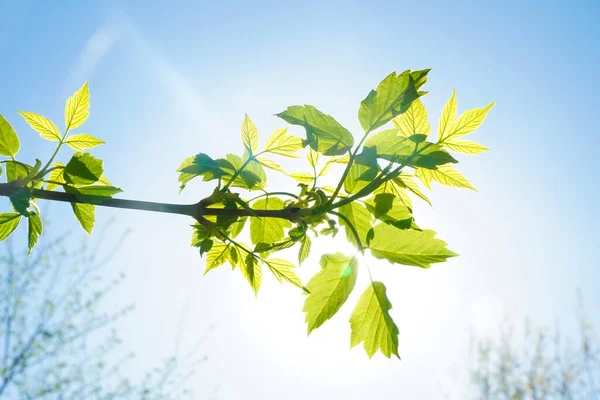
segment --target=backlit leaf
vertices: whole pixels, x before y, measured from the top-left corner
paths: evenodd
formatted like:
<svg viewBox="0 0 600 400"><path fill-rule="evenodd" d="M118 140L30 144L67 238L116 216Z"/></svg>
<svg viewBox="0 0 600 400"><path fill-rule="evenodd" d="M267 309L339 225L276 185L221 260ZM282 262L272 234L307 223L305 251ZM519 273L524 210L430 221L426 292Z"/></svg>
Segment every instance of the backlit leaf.
<svg viewBox="0 0 600 400"><path fill-rule="evenodd" d="M59 183L66 183L63 176L64 169L65 165L60 162L54 162L52 166L57 169L51 170L47 179L51 182L46 185L46 190L53 190L61 186ZM51 183L55 181L57 183Z"/></svg>
<svg viewBox="0 0 600 400"><path fill-rule="evenodd" d="M276 130L270 135L265 144L264 151L270 153L291 158L299 158L295 153L303 148L302 139L298 137L287 134L287 128L282 128Z"/></svg>
<svg viewBox="0 0 600 400"><path fill-rule="evenodd" d="M299 258L299 264L302 264L308 257L310 253L312 242L309 236L308 235L304 235L300 242L300 246L298 258Z"/></svg>
<svg viewBox="0 0 600 400"><path fill-rule="evenodd" d="M21 219L21 215L17 213L0 213L0 241L5 240L17 227Z"/></svg>
<svg viewBox="0 0 600 400"><path fill-rule="evenodd" d="M453 125L456 119L457 114L457 110L456 95L455 91L453 90L451 97L445 105L440 118L438 129L438 141L442 141L446 137L448 136Z"/></svg>
<svg viewBox="0 0 600 400"><path fill-rule="evenodd" d="M258 132L256 127L246 113L241 129L241 139L245 147L250 153L250 154L254 154L258 148L259 142Z"/></svg>
<svg viewBox="0 0 600 400"><path fill-rule="evenodd" d="M303 106L291 106L277 115L288 123L305 127L307 136L307 144L313 149L327 156L342 155L350 150L354 143L354 140L350 132L330 116L321 112L311 105Z"/></svg>
<svg viewBox="0 0 600 400"><path fill-rule="evenodd" d="M88 153L76 152L72 157L63 170L63 177L67 183L77 185L86 185L94 183L98 181L102 175L103 171L103 161L92 156Z"/></svg>
<svg viewBox="0 0 600 400"><path fill-rule="evenodd" d="M420 168L415 171L416 176L429 188L431 188L431 180L435 181L445 186L449 186L461 188L466 188L477 191L465 177L451 164L438 166L436 170L426 169L422 169Z"/></svg>
<svg viewBox="0 0 600 400"><path fill-rule="evenodd" d="M304 303L303 310L306 314L305 319L309 334L315 329L319 327L326 321L335 315L348 298L352 291L356 282L358 271L358 264L355 257L348 257L341 253L326 254L321 257L320 264L322 269L310 279L306 286L310 293Z"/></svg>
<svg viewBox="0 0 600 400"><path fill-rule="evenodd" d="M223 173L219 164L209 156L204 153L199 153L196 155L185 159L176 171L180 173L178 180L182 185L182 188L195 177L201 176L205 177L205 181L217 178L223 174Z"/></svg>
<svg viewBox="0 0 600 400"><path fill-rule="evenodd" d="M10 124L4 117L5 116L0 115L0 155L6 156L13 157L17 154L20 148L20 143L17 135L13 128Z"/></svg>
<svg viewBox="0 0 600 400"><path fill-rule="evenodd" d="M252 255L248 254L245 259L245 262L240 265L240 269L242 273L249 283L256 295L260 287L262 278L262 270L261 266L258 262Z"/></svg>
<svg viewBox="0 0 600 400"><path fill-rule="evenodd" d="M281 240L284 236L284 228L288 228L291 227L291 223L287 220L279 218L266 218L250 217L250 235L252 243L255 244L262 242L267 243L273 243ZM253 209L258 210L282 210L284 207L284 202L280 199L276 197L267 197L255 201L252 206Z"/></svg>
<svg viewBox="0 0 600 400"><path fill-rule="evenodd" d="M287 174L280 165L273 161L269 159L267 159L263 157L256 157L257 161L264 167L277 171L282 173Z"/></svg>
<svg viewBox="0 0 600 400"><path fill-rule="evenodd" d="M311 184L314 180L314 175L310 173L306 172L294 172L289 174L290 177L301 183L307 184Z"/></svg>
<svg viewBox="0 0 600 400"><path fill-rule="evenodd" d="M379 349L388 359L395 354L399 359L398 348L398 338L399 330L389 314L392 305L387 297L385 284L375 281L370 284L360 297L350 318L351 332L351 348L364 341L363 347L370 359Z"/></svg>
<svg viewBox="0 0 600 400"><path fill-rule="evenodd" d="M431 206L433 206L431 202L425 194L421 191L419 186L413 178L413 176L406 172L402 172L398 177L393 180L396 184L397 183L400 187L405 188L426 202Z"/></svg>
<svg viewBox="0 0 600 400"><path fill-rule="evenodd" d="M87 233L91 234L94 226L95 220L95 206L90 204L71 203L72 208L75 215L77 219L81 225Z"/></svg>
<svg viewBox="0 0 600 400"><path fill-rule="evenodd" d="M483 122L488 113L494 105L493 102L484 107L471 109L466 111L455 121L451 125L440 138L440 142L445 142L451 139L455 140L476 130Z"/></svg>
<svg viewBox="0 0 600 400"><path fill-rule="evenodd" d="M367 234L372 225L373 217L371 213L364 206L357 202L353 202L342 206L337 211L344 216L354 228L356 231L363 247L366 246L366 240ZM358 245L356 239L352 230L348 223L343 218L339 218L338 221L340 225L345 227L346 236L349 242L353 244L358 248Z"/></svg>
<svg viewBox="0 0 600 400"><path fill-rule="evenodd" d="M19 113L33 129L39 133L42 138L53 141L61 141L61 136L59 131L55 124L50 120L43 116L35 113L29 112L18 111Z"/></svg>
<svg viewBox="0 0 600 400"><path fill-rule="evenodd" d="M459 153L471 155L475 155L485 151L490 150L482 145L478 143L472 141L464 140L448 140L444 142L444 143L447 148L454 151Z"/></svg>
<svg viewBox="0 0 600 400"><path fill-rule="evenodd" d="M105 143L105 142L91 135L87 134L75 134L68 137L65 142L68 146L75 150L84 150L92 148Z"/></svg>
<svg viewBox="0 0 600 400"><path fill-rule="evenodd" d="M65 108L65 124L67 131L70 130L75 129L85 123L89 116L90 98L88 83L87 80L82 87L78 90L67 100Z"/></svg>
<svg viewBox="0 0 600 400"><path fill-rule="evenodd" d="M380 223L374 227L374 237L371 241L369 247L373 256L380 259L385 259L392 263L429 268L431 263L443 262L452 257L457 256L457 254L447 249L447 243L440 239L435 238L435 232L430 230L412 230L398 229L391 225Z"/></svg>
<svg viewBox="0 0 600 400"><path fill-rule="evenodd" d="M300 279L294 271L295 265L288 261L283 259L278 259L269 259L265 262L275 277L281 282L282 279L302 289L305 289Z"/></svg>
<svg viewBox="0 0 600 400"><path fill-rule="evenodd" d="M207 253L206 258L206 265L204 273L205 276L211 270L216 268L223 264L228 260L229 254L229 249L230 245L219 241L214 240L212 247Z"/></svg>
<svg viewBox="0 0 600 400"><path fill-rule="evenodd" d="M417 134L424 134L425 136L429 136L431 128L428 119L427 112L420 99L418 99L413 101L408 109L405 113L401 114L393 120L393 124L399 131L400 135L407 137Z"/></svg>
<svg viewBox="0 0 600 400"><path fill-rule="evenodd" d="M28 249L30 253L37 242L39 235L41 235L43 230L42 226L42 222L38 214L34 213L31 213L28 218Z"/></svg>

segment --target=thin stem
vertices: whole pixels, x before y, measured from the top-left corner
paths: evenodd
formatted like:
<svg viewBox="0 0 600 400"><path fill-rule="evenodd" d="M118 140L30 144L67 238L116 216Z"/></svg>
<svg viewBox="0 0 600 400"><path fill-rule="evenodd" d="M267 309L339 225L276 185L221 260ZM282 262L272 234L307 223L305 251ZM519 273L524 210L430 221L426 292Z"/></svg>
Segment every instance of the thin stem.
<svg viewBox="0 0 600 400"><path fill-rule="evenodd" d="M39 175L41 177L45 176L48 171L49 166L51 165L58 153L64 142L69 131L69 128L67 127L57 147L52 155L44 167L41 171Z"/></svg>
<svg viewBox="0 0 600 400"><path fill-rule="evenodd" d="M253 198L247 201L248 203L263 197L274 195L283 195L295 198L295 199L299 200L299 197L291 193L287 192L266 192Z"/></svg>
<svg viewBox="0 0 600 400"><path fill-rule="evenodd" d="M364 142L371 131L369 129L364 135L355 149L354 152L349 151L350 157L349 161L335 190L327 204L332 204L335 199L339 193L344 182L349 172L355 158L360 148Z"/></svg>
<svg viewBox="0 0 600 400"><path fill-rule="evenodd" d="M353 224L351 222L347 217L340 213L333 211L329 211L328 213L335 215L342 219L347 225L350 229L356 240L358 248L361 253L364 253L364 248L361 241L357 231Z"/></svg>

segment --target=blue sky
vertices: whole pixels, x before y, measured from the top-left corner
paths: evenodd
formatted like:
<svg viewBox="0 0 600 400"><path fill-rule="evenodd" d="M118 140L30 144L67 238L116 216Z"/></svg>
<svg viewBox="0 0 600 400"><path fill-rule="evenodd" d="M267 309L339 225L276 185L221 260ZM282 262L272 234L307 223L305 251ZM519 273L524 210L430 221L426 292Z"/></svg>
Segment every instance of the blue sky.
<svg viewBox="0 0 600 400"><path fill-rule="evenodd" d="M416 221L437 231L461 257L427 270L375 263L374 274L388 283L393 315L399 326L401 362L376 357L369 362L360 349L348 350L350 308L306 339L300 293L270 281L256 300L239 273L223 268L202 278L203 262L188 245L189 221L184 218L100 209L99 224L116 215L119 229L134 229L127 246L114 260L107 274L124 270L129 278L112 302L136 302L138 311L120 327L127 345L137 353L140 366L172 353L177 323L188 304L183 346L192 343L214 324L206 345L208 358L195 383L199 393L225 399L316 398L362 399L368 397L441 398L444 393L452 394L466 354L469 327L488 331L500 320L502 304L511 304L517 316L532 315L540 324L552 324L557 317L569 331L576 287L582 289L589 311L600 307L597 243L598 234L596 151L600 143L596 121L600 66L598 46L600 6L597 2L394 2L176 2L37 2L0 2L0 46L4 56L0 68L0 109L22 136L22 160L47 157L53 150L21 121L16 109L35 111L61 122L65 98L89 79L93 112L84 130L108 142L95 152L105 159L106 177L126 190L122 197L171 202L195 202L211 188L194 184L180 196L174 170L183 159L200 151L216 156L240 151L239 127L246 111L253 119L264 137L284 123L271 115L290 105L309 103L330 114L356 133L360 129L355 114L361 99L392 70L432 68L424 101L434 130L444 103L456 88L459 112L495 101L496 105L474 138L493 150L476 157L462 157L459 167L480 192L435 187L431 195L435 210L416 206ZM49 213L65 230L77 228L68 208L52 204ZM318 247L301 273L304 280L317 270ZM345 248L343 242L323 243L323 249ZM271 187L289 184L274 176Z"/></svg>

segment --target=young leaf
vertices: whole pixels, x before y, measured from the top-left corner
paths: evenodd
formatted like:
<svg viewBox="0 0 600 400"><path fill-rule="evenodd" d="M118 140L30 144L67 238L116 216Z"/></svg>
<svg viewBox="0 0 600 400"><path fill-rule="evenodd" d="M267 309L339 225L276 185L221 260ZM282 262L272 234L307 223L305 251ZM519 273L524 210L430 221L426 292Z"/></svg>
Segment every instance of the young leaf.
<svg viewBox="0 0 600 400"><path fill-rule="evenodd" d="M350 319L351 331L351 348L364 341L363 347L370 359L379 349L389 359L392 354L399 358L398 349L398 338L399 330L389 314L392 305L387 297L385 284L375 281L370 284L360 297L352 314Z"/></svg>
<svg viewBox="0 0 600 400"><path fill-rule="evenodd" d="M14 161L6 161L6 172L7 182L9 182L24 178L28 176L30 171L32 167L22 163Z"/></svg>
<svg viewBox="0 0 600 400"><path fill-rule="evenodd" d="M376 90L372 90L366 98L361 103L358 115L361 126L365 132L370 132L384 125L398 115L402 114L410 107L411 103L419 97L413 78L408 70L398 75L394 71L384 79L378 86Z"/></svg>
<svg viewBox="0 0 600 400"><path fill-rule="evenodd" d="M51 191L60 186L58 183L66 183L63 176L64 169L65 165L60 162L53 162L53 168L57 168L52 170L51 169L48 179L51 182L47 184L46 189ZM57 183L51 183L55 181Z"/></svg>
<svg viewBox="0 0 600 400"><path fill-rule="evenodd" d="M310 166L315 170L317 169L317 166L320 158L320 154L312 149L313 148L310 148L308 153L307 154L307 160Z"/></svg>
<svg viewBox="0 0 600 400"><path fill-rule="evenodd" d="M459 153L471 155L475 155L485 151L490 150L489 149L478 143L472 141L464 140L449 140L444 142L445 146L451 150Z"/></svg>
<svg viewBox="0 0 600 400"><path fill-rule="evenodd" d="M396 179L385 182L377 188L374 192L374 194L387 193L392 194L402 202L407 208L412 209L412 201L406 190L403 185L399 184Z"/></svg>
<svg viewBox="0 0 600 400"><path fill-rule="evenodd" d="M373 256L380 259L385 259L392 263L429 268L431 263L443 262L452 257L457 256L457 254L447 249L447 242L435 238L435 232L430 230L402 230L390 225L381 223L374 226L374 237L370 242L369 247Z"/></svg>
<svg viewBox="0 0 600 400"><path fill-rule="evenodd" d="M117 187L112 186L94 185L87 186L77 186L79 187L64 186L65 192L76 194L78 198L83 198L86 196L111 197L116 194L123 192L123 190ZM93 200L88 198L87 201L91 201Z"/></svg>
<svg viewBox="0 0 600 400"><path fill-rule="evenodd" d="M301 240L300 244L299 255L298 253L299 264L302 264L308 257L310 253L312 242L309 236L305 234Z"/></svg>
<svg viewBox="0 0 600 400"><path fill-rule="evenodd" d="M413 101L413 102L406 112L400 115L393 120L393 124L399 131L400 135L407 137L418 134L422 134L426 136L429 136L431 128L428 119L427 113L420 99Z"/></svg>
<svg viewBox="0 0 600 400"><path fill-rule="evenodd" d="M290 158L299 158L295 153L303 148L302 139L295 136L289 135L287 133L287 128L276 129L270 136L265 143L264 152L275 154Z"/></svg>
<svg viewBox="0 0 600 400"><path fill-rule="evenodd" d="M443 185L461 188L466 188L477 191L465 177L451 164L437 166L437 169L424 169L420 168L416 169L415 174L423 183L426 187L431 188L431 181L433 180Z"/></svg>
<svg viewBox="0 0 600 400"><path fill-rule="evenodd" d="M0 155L11 157L14 157L18 152L20 148L20 143L17 135L13 128L7 120L0 113Z"/></svg>
<svg viewBox="0 0 600 400"><path fill-rule="evenodd" d="M313 174L306 172L293 172L287 175L291 176L290 177L301 183L307 184L311 184L314 180L315 179Z"/></svg>
<svg viewBox="0 0 600 400"><path fill-rule="evenodd" d="M65 167L63 173L64 178L67 183L75 185L85 185L92 184L98 181L102 175L103 171L103 161L92 156L88 153L77 152L72 157Z"/></svg>
<svg viewBox="0 0 600 400"><path fill-rule="evenodd" d="M258 148L259 142L258 132L256 127L254 123L250 119L246 113L241 129L241 139L245 147L250 154L254 154Z"/></svg>
<svg viewBox="0 0 600 400"><path fill-rule="evenodd" d="M441 142L444 138L448 136L453 125L456 119L457 111L456 94L454 90L453 91L451 97L445 105L440 118L438 129L438 141Z"/></svg>
<svg viewBox="0 0 600 400"><path fill-rule="evenodd" d="M38 214L34 213L31 213L28 218L28 249L30 254L37 241L40 234L41 235L43 230L42 226L42 222Z"/></svg>
<svg viewBox="0 0 600 400"><path fill-rule="evenodd" d="M229 250L230 244L227 244L220 241L215 240L211 248L207 253L206 260L206 267L204 272L204 276L210 271L218 267L223 264L228 260L229 254Z"/></svg>
<svg viewBox="0 0 600 400"><path fill-rule="evenodd" d="M75 150L84 150L92 148L105 143L105 142L91 135L87 134L75 134L68 137L65 142L68 146Z"/></svg>
<svg viewBox="0 0 600 400"><path fill-rule="evenodd" d="M299 278L294 271L295 267L292 263L286 260L282 259L270 259L265 261L265 262L275 277L281 282L282 279L287 281L292 284L306 291L306 289Z"/></svg>
<svg viewBox="0 0 600 400"><path fill-rule="evenodd" d="M246 256L245 262L239 267L242 273L249 283L253 290L256 296L260 287L262 278L262 270L261 266L255 258L250 254Z"/></svg>
<svg viewBox="0 0 600 400"><path fill-rule="evenodd" d="M307 136L307 144L314 150L327 156L342 155L349 151L354 144L354 140L350 132L340 124L332 117L319 111L315 107L308 105L303 106L289 106L286 110L276 115L291 124L305 127Z"/></svg>
<svg viewBox="0 0 600 400"><path fill-rule="evenodd" d="M18 111L19 113L33 129L39 133L42 138L52 141L61 141L61 136L59 130L53 122L47 118L41 115L35 113L29 112Z"/></svg>
<svg viewBox="0 0 600 400"><path fill-rule="evenodd" d="M358 264L355 257L348 257L341 253L326 254L321 257L320 264L322 269L310 279L306 286L310 293L306 299L302 311L306 313L305 320L308 326L308 334L320 326L326 321L335 315L348 298L354 287L356 282L358 270Z"/></svg>
<svg viewBox="0 0 600 400"><path fill-rule="evenodd" d="M182 185L181 189L183 189L187 183L196 177L203 176L205 181L215 179L223 175L223 172L219 164L209 156L204 153L199 153L196 155L185 159L176 171L180 173L178 180Z"/></svg>
<svg viewBox="0 0 600 400"><path fill-rule="evenodd" d="M451 139L455 140L476 130L483 122L488 113L494 105L493 102L484 107L472 109L466 111L455 121L451 125L440 138L439 142L445 142Z"/></svg>
<svg viewBox="0 0 600 400"><path fill-rule="evenodd" d="M346 228L345 230L348 241L358 248L358 244L351 226L355 229L363 247L366 246L366 240L367 234L372 225L373 218L370 212L362 205L357 202L353 202L342 206L338 210L339 213L347 219L339 218L338 223Z"/></svg>
<svg viewBox="0 0 600 400"><path fill-rule="evenodd" d="M413 218L411 210L392 194L386 193L380 193L369 199L366 202L367 209L378 219L399 229L410 229L413 222Z"/></svg>
<svg viewBox="0 0 600 400"><path fill-rule="evenodd" d="M95 206L90 204L71 203L72 208L75 215L77 219L81 225L87 233L91 234L94 226L95 220Z"/></svg>
<svg viewBox="0 0 600 400"><path fill-rule="evenodd" d="M291 223L285 219L275 218L266 218L250 217L250 235L252 243L255 244L262 242L267 243L273 243L281 240L284 236L284 228L287 228L291 227ZM253 209L258 210L282 210L284 207L284 203L281 199L274 197L269 197L257 200L253 204Z"/></svg>
<svg viewBox="0 0 600 400"><path fill-rule="evenodd" d="M432 207L432 204L425 194L421 191L419 185L414 181L413 176L405 172L403 172L396 178L392 180L402 188L405 188L426 202ZM413 208L407 205L411 209Z"/></svg>
<svg viewBox="0 0 600 400"><path fill-rule="evenodd" d="M280 165L273 161L265 158L263 157L257 157L256 159L262 166L282 173L287 174L286 172Z"/></svg>
<svg viewBox="0 0 600 400"><path fill-rule="evenodd" d="M65 108L65 125L67 131L74 129L84 124L89 116L90 98L88 84L87 80L82 87L78 90L67 100Z"/></svg>
<svg viewBox="0 0 600 400"><path fill-rule="evenodd" d="M17 213L0 213L0 241L5 240L17 227L21 219L21 215Z"/></svg>

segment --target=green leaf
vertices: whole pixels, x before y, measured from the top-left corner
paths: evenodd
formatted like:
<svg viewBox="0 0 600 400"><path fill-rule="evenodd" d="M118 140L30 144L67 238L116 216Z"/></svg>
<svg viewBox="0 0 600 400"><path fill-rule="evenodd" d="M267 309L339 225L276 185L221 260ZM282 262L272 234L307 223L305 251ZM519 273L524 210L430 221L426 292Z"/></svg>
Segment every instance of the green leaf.
<svg viewBox="0 0 600 400"><path fill-rule="evenodd" d="M431 202L427 197L420 189L418 184L414 181L413 176L406 172L402 172L398 177L393 180L394 182L402 188L405 188L426 202L431 206L433 206ZM413 208L407 205L411 209Z"/></svg>
<svg viewBox="0 0 600 400"><path fill-rule="evenodd" d="M333 317L346 301L354 288L356 282L358 271L358 264L356 258L347 256L341 253L326 254L321 257L320 264L322 269L310 279L306 286L310 293L304 303L303 310L306 314L305 319L309 334L315 329L321 326L324 322Z"/></svg>
<svg viewBox="0 0 600 400"><path fill-rule="evenodd" d="M250 235L252 243L255 244L262 242L267 243L273 243L281 240L284 236L284 228L288 228L292 226L290 222L287 220L279 218L268 218L250 217ZM284 207L284 202L280 199L276 197L268 197L257 200L253 203L253 209L258 210L282 210Z"/></svg>
<svg viewBox="0 0 600 400"><path fill-rule="evenodd" d="M313 174L306 172L293 172L287 175L301 183L307 184L311 184L314 180L315 179Z"/></svg>
<svg viewBox="0 0 600 400"><path fill-rule="evenodd" d="M27 217L30 213L28 210L30 204L29 204L31 197L29 189L24 187L21 187L13 194L9 197L12 204L14 210L20 214Z"/></svg>
<svg viewBox="0 0 600 400"><path fill-rule="evenodd" d="M449 186L461 188L467 188L476 191L478 190L451 164L437 166L437 169L424 169L420 168L416 169L415 174L423 183L426 187L431 188L431 180L435 181L445 186Z"/></svg>
<svg viewBox="0 0 600 400"><path fill-rule="evenodd" d="M456 119L457 112L456 93L453 89L451 97L445 105L440 118L438 129L438 141L442 141L446 137L448 136L453 125Z"/></svg>
<svg viewBox="0 0 600 400"><path fill-rule="evenodd" d="M105 143L105 142L91 135L87 134L75 134L68 137L65 142L68 146L75 150L84 150L92 148Z"/></svg>
<svg viewBox="0 0 600 400"><path fill-rule="evenodd" d="M81 225L87 233L91 234L94 226L95 220L95 206L91 204L87 204L71 203L72 208L75 215L77 219Z"/></svg>
<svg viewBox="0 0 600 400"><path fill-rule="evenodd" d="M203 176L205 181L206 181L220 177L223 173L218 163L209 156L204 153L199 153L196 155L185 159L176 171L180 173L178 180L182 185L182 190L186 184L194 178L199 176Z"/></svg>
<svg viewBox="0 0 600 400"><path fill-rule="evenodd" d="M31 213L28 218L28 248L30 253L37 242L39 235L41 235L43 230L42 226L42 222L38 214L34 213Z"/></svg>
<svg viewBox="0 0 600 400"><path fill-rule="evenodd" d="M92 201L88 196L94 196L105 197L109 198L116 194L123 192L123 190L117 187L112 186L94 185L90 185L88 186L77 186L79 187L64 186L65 192L76 194L78 198L82 199L86 199L88 201Z"/></svg>
<svg viewBox="0 0 600 400"><path fill-rule="evenodd" d="M307 144L314 150L327 156L342 155L350 150L354 144L354 140L350 132L330 116L321 112L311 105L287 107L287 110L276 115L292 125L299 125L305 127L307 136Z"/></svg>
<svg viewBox="0 0 600 400"><path fill-rule="evenodd" d="M360 297L352 314L350 319L351 331L351 348L364 341L363 347L370 359L379 349L383 355L389 358L394 355L399 358L398 349L398 338L399 330L389 314L392 305L387 297L385 284L375 281L370 284Z"/></svg>
<svg viewBox="0 0 600 400"><path fill-rule="evenodd" d="M257 129L255 125L250 119L246 113L241 129L241 139L245 147L250 154L254 154L258 148L259 144L259 140L258 133Z"/></svg>
<svg viewBox="0 0 600 400"><path fill-rule="evenodd" d="M13 157L17 154L20 148L20 143L17 135L13 128L10 124L4 117L5 116L0 115L0 155L6 156Z"/></svg>
<svg viewBox="0 0 600 400"><path fill-rule="evenodd" d="M72 157L65 167L63 174L65 181L70 184L79 185L88 185L97 182L103 174L103 161L92 156L88 153L77 152Z"/></svg>
<svg viewBox="0 0 600 400"><path fill-rule="evenodd" d="M266 260L265 262L273 274L278 280L280 282L284 280L306 291L307 290L302 283L300 279L294 271L295 267L292 263L286 260L282 259L275 259Z"/></svg>
<svg viewBox="0 0 600 400"><path fill-rule="evenodd" d="M65 123L66 129L67 131L78 128L85 123L89 116L90 98L88 83L87 80L82 87L78 90L67 100L65 108Z"/></svg>
<svg viewBox="0 0 600 400"><path fill-rule="evenodd" d="M65 165L60 162L53 162L53 168L59 168L51 170L49 175L48 180L54 182L58 182L56 183L48 183L45 190L53 190L62 185L56 184L59 183L66 183L63 174Z"/></svg>
<svg viewBox="0 0 600 400"><path fill-rule="evenodd" d="M219 241L214 240L211 249L207 252L206 261L206 267L204 272L204 276L210 271L222 265L227 261L230 256L229 251L230 245Z"/></svg>
<svg viewBox="0 0 600 400"><path fill-rule="evenodd" d="M5 240L17 227L21 219L21 215L17 213L0 213L0 241Z"/></svg>
<svg viewBox="0 0 600 400"><path fill-rule="evenodd" d="M465 111L462 115L447 128L443 133L439 135L439 142L445 142L450 139L455 140L476 130L483 122L488 113L494 105L493 102L482 108L476 108Z"/></svg>
<svg viewBox="0 0 600 400"><path fill-rule="evenodd" d="M28 168L32 168L33 167L14 161L6 161L6 172L7 182L9 182L24 178L28 176L29 172Z"/></svg>
<svg viewBox="0 0 600 400"><path fill-rule="evenodd" d="M347 193L352 194L359 192L361 190L374 180L380 170L377 161L377 154L375 148L365 147L362 152L356 157L355 161L351 166L347 175L344 181L344 189Z"/></svg>
<svg viewBox="0 0 600 400"><path fill-rule="evenodd" d="M305 234L301 240L300 244L301 243L298 256L299 262L299 264L302 264L308 257L310 253L312 242L309 236Z"/></svg>
<svg viewBox="0 0 600 400"><path fill-rule="evenodd" d="M256 161L250 161L243 171L242 167L247 159L247 156L245 159L233 154L226 154L226 160L218 159L217 162L221 168L221 170L224 174L223 178L226 179L232 177L235 172L242 170L231 185L231 186L250 190L257 189L263 189L266 185L266 174L260 163Z"/></svg>
<svg viewBox="0 0 600 400"><path fill-rule="evenodd" d="M371 241L369 247L373 256L380 259L385 259L392 263L429 268L431 263L443 262L452 257L457 256L457 254L447 249L447 243L440 239L435 238L435 232L430 230L404 230L398 229L391 225L381 223L374 226L374 237Z"/></svg>
<svg viewBox="0 0 600 400"><path fill-rule="evenodd" d="M460 153L471 155L475 155L483 152L489 150L489 149L478 143L472 141L464 140L449 140L444 142L445 146L451 150Z"/></svg>
<svg viewBox="0 0 600 400"><path fill-rule="evenodd" d="M59 130L53 122L47 118L41 115L32 112L28 112L18 111L20 115L24 118L31 128L38 132L42 138L52 141L61 141L61 136Z"/></svg>
<svg viewBox="0 0 600 400"><path fill-rule="evenodd" d="M366 202L367 209L378 219L399 229L410 229L413 222L413 218L411 210L392 194L386 193L380 193L369 199Z"/></svg>
<svg viewBox="0 0 600 400"><path fill-rule="evenodd" d="M273 161L265 158L263 157L257 157L256 159L262 166L282 173L287 174L286 172L280 165Z"/></svg>
<svg viewBox="0 0 600 400"><path fill-rule="evenodd" d="M398 75L394 71L384 79L378 86L376 90L372 90L366 98L361 103L358 115L361 126L365 132L370 132L384 125L395 117L405 112L410 106L413 101L419 98L415 84L409 70Z"/></svg>
<svg viewBox="0 0 600 400"><path fill-rule="evenodd" d="M249 283L253 290L256 296L260 287L262 278L262 269L260 265L256 259L249 253L246 257L245 262L241 266L240 270Z"/></svg>
<svg viewBox="0 0 600 400"><path fill-rule="evenodd" d="M303 148L302 139L298 137L287 134L287 128L276 129L270 136L265 143L264 152L275 154L290 158L299 158L295 153Z"/></svg>
<svg viewBox="0 0 600 400"><path fill-rule="evenodd" d="M306 158L310 166L316 171L317 167L320 157L320 153L317 152L310 148Z"/></svg>
<svg viewBox="0 0 600 400"><path fill-rule="evenodd" d="M228 230L229 236L231 239L235 239L242 231L248 218L246 217L239 217L237 220L230 225Z"/></svg>
<svg viewBox="0 0 600 400"><path fill-rule="evenodd" d="M399 131L400 135L407 137L418 134L422 134L426 136L429 136L431 128L428 119L427 113L420 99L413 101L413 102L406 112L400 115L393 120L393 124Z"/></svg>
<svg viewBox="0 0 600 400"><path fill-rule="evenodd" d="M394 180L387 181L380 185L373 193L375 194L384 193L388 193L393 195L401 201L404 205L410 209L412 209L412 201L405 188L404 185L399 184L397 180L393 179Z"/></svg>
<svg viewBox="0 0 600 400"><path fill-rule="evenodd" d="M344 216L355 229L364 248L366 241L367 234L372 225L373 218L371 213L362 205L357 202L353 202L342 206L337 211ZM346 228L345 230L348 241L358 248L358 245L353 232L349 225L343 218L339 218L338 223Z"/></svg>

